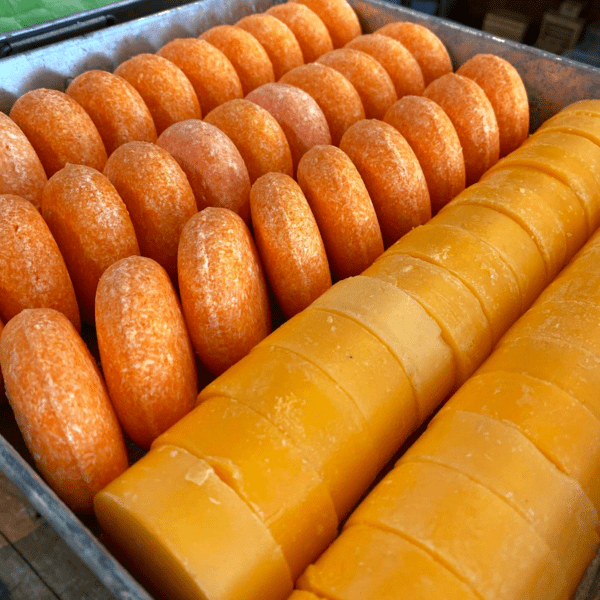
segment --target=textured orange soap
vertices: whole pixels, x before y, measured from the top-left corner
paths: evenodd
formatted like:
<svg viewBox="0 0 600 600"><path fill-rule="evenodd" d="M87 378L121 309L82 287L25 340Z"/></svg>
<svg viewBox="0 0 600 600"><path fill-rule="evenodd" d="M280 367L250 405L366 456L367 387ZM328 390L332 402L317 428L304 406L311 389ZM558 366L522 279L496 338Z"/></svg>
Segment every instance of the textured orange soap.
<svg viewBox="0 0 600 600"><path fill-rule="evenodd" d="M275 118L266 110L254 103L244 99L230 101L216 108L204 117L206 122L219 128L231 139L239 151L245 162L252 183L262 175L274 171L293 176L293 165L291 151L284 132Z"/></svg>
<svg viewBox="0 0 600 600"><path fill-rule="evenodd" d="M440 209L465 188L465 163L462 147L454 126L442 108L431 100L422 96L405 96L391 106L385 114L383 120L397 129L404 137L417 157L427 183L433 214L437 213Z"/></svg>
<svg viewBox="0 0 600 600"><path fill-rule="evenodd" d="M257 87L275 80L273 65L264 47L253 35L241 28L230 25L218 25L207 30L200 36L200 40L204 40L220 50L229 60L237 72L241 83L244 96Z"/></svg>
<svg viewBox="0 0 600 600"><path fill-rule="evenodd" d="M292 2L287 2L283 4L277 4L269 8L266 13L279 19L286 24L294 34L300 46L305 64L313 62L321 55L333 49L333 45L329 31L319 16L305 5Z"/></svg>
<svg viewBox="0 0 600 600"><path fill-rule="evenodd" d="M347 78L357 91L361 99L365 112L366 118L382 119L387 109L397 100L397 96L393 81L385 69L375 58L360 50L349 48L340 48L322 55L316 62L333 68Z"/></svg>
<svg viewBox="0 0 600 600"><path fill-rule="evenodd" d="M157 144L172 155L185 173L194 193L199 211L209 206L227 208L237 213L248 223L250 218L249 205L250 181L247 168L239 151L229 137L216 127L200 120L188 120L171 126L160 135Z"/></svg>
<svg viewBox="0 0 600 600"><path fill-rule="evenodd" d="M250 205L254 236L259 254L272 290L285 316L290 317L302 310L331 286L331 277L327 257L319 229L309 205L300 187L290 176L280 173L269 173L262 176L253 184L250 195Z"/></svg>
<svg viewBox="0 0 600 600"><path fill-rule="evenodd" d="M165 150L156 145L145 142L130 142L118 148L111 156L105 165L104 174L116 189L126 206L135 230L141 254L158 262L167 272L173 282L177 282L177 251L180 234L187 220L197 212L197 207L193 192L185 174L175 159Z"/></svg>
<svg viewBox="0 0 600 600"><path fill-rule="evenodd" d="M308 589L327 598L338 600L397 600L403 598L414 600L429 600L433 598L459 600L475 600L479 597L463 582L422 548L393 532L366 525L356 525L345 529L315 564L310 565L297 583L298 587ZM292 595L289 600L302 600L301 596Z"/></svg>
<svg viewBox="0 0 600 600"><path fill-rule="evenodd" d="M395 128L385 122L372 119L359 121L348 129L340 142L340 147L350 158L355 165L365 183L377 214L383 237L384 245L388 247L413 228L427 222L431 217L431 206L426 181L419 163L414 153L405 139Z"/></svg>
<svg viewBox="0 0 600 600"><path fill-rule="evenodd" d="M376 487L354 512L346 523L346 527L364 524L396 532L424 549L470 587L480 599L491 600L511 599L530 600L553 600L566 597L561 592L565 587L564 571L555 554L524 518L495 494L455 470L437 464L400 462Z"/></svg>
<svg viewBox="0 0 600 600"><path fill-rule="evenodd" d="M331 145L331 136L328 123L322 110L312 96L300 88L291 85L280 83L268 83L254 90L247 95L245 99L253 102L268 111L277 121L284 132L291 151L295 175L299 161L306 152L316 145Z"/></svg>
<svg viewBox="0 0 600 600"><path fill-rule="evenodd" d="M131 568L148 586L153 597L174 600L211 599L222 600L282 600L292 591L293 583L282 551L266 527L246 504L215 472L208 463L179 448L163 446L151 451L95 497L94 511L100 525L128 561Z"/></svg>
<svg viewBox="0 0 600 600"><path fill-rule="evenodd" d="M244 94L240 80L236 70L227 56L217 48L205 41L192 38L177 38L163 46L156 54L171 61L179 67L190 81L194 89L201 107L201 113L205 115L217 106L233 99L242 98Z"/></svg>
<svg viewBox="0 0 600 600"><path fill-rule="evenodd" d="M40 472L55 492L75 511L91 512L93 496L129 467L122 434L96 363L71 323L64 315L52 309L37 308L23 311L7 324L0 339L0 362L4 376L8 397L20 430Z"/></svg>
<svg viewBox="0 0 600 600"><path fill-rule="evenodd" d="M297 178L319 226L334 277L340 279L359 274L373 262L383 251L383 244L381 232L374 207L366 187L356 168L348 156L342 151L334 146L316 146L305 154L299 165Z"/></svg>
<svg viewBox="0 0 600 600"><path fill-rule="evenodd" d="M398 241L388 252L406 254L433 263L446 269L464 283L478 299L490 324L493 342L496 342L521 314L522 299L515 276L498 252L488 244L467 231L444 225L430 224L414 229Z"/></svg>
<svg viewBox="0 0 600 600"><path fill-rule="evenodd" d="M325 308L310 307L282 325L263 341L260 345L287 348L323 371L350 396L364 417L382 467L387 463L403 442L420 424L417 408L417 404L410 379L388 346L354 319Z"/></svg>
<svg viewBox="0 0 600 600"><path fill-rule="evenodd" d="M600 510L600 482L597 475L600 470L600 421L582 404L552 384L528 375L504 371L492 371L475 375L441 408L440 415L445 411L462 410L490 416L514 427L532 442L562 472L578 481L596 508Z"/></svg>
<svg viewBox="0 0 600 600"><path fill-rule="evenodd" d="M144 53L136 55L118 66L114 73L129 82L139 93L148 107L153 118L158 136L168 127L174 123L188 119L202 118L201 108L195 91L190 81L176 64L158 55Z"/></svg>
<svg viewBox="0 0 600 600"><path fill-rule="evenodd" d="M332 39L334 48L340 48L354 38L361 34L361 29L358 17L350 5L346 0L291 0L306 6L315 12L321 19L328 29Z"/></svg>
<svg viewBox="0 0 600 600"><path fill-rule="evenodd" d="M522 80L517 70L506 60L497 56L489 54L477 54L460 66L456 73L469 78L476 82L484 91L491 103L498 123L500 140L500 156L503 157L519 147L529 134L529 104L526 91Z"/></svg>
<svg viewBox="0 0 600 600"><path fill-rule="evenodd" d="M42 203L42 214L59 246L72 279L83 319L91 325L94 321L94 303L98 281L106 268L121 258L139 254L139 248L134 228L125 205L114 187L106 177L92 168L80 165L69 165L51 177L44 189Z"/></svg>
<svg viewBox="0 0 600 600"><path fill-rule="evenodd" d="M4 113L0 112L0 194L13 194L29 200L39 211L41 206L41 194L47 178L43 165L28 139L16 124Z"/></svg>
<svg viewBox="0 0 600 600"><path fill-rule="evenodd" d="M0 195L0 319L6 323L25 308L36 308L41 307L52 308L65 314L78 331L80 328L80 317L73 285L62 255L56 242L44 220L31 203L20 197L12 195Z"/></svg>
<svg viewBox="0 0 600 600"><path fill-rule="evenodd" d="M457 386L461 384L468 378L490 353L492 346L492 335L489 322L482 309L481 303L469 288L458 278L442 267L427 261L404 254L387 252L362 274L394 284L418 302L436 322L442 331L443 339L452 347L456 365Z"/></svg>
<svg viewBox="0 0 600 600"><path fill-rule="evenodd" d="M347 128L357 121L365 118L365 111L359 94L354 86L340 73L336 70L319 63L311 63L296 68L289 72L280 79L280 83L286 83L300 88L313 97L323 112L328 123L333 144L338 145L341 138Z"/></svg>
<svg viewBox="0 0 600 600"><path fill-rule="evenodd" d="M482 175L498 161L500 148L498 124L492 105L482 89L471 79L452 73L448 73L431 83L425 91L424 95L439 104L451 120L462 146L465 163L466 179L466 184L470 185L479 180Z"/></svg>
<svg viewBox="0 0 600 600"><path fill-rule="evenodd" d="M347 514L374 479L380 466L379 457L363 416L351 398L322 370L286 348L272 347L266 342L253 350L200 392L198 403L215 396L230 398L248 406L270 421L293 442L309 465L316 471L326 484L340 520Z"/></svg>
<svg viewBox="0 0 600 600"><path fill-rule="evenodd" d="M398 98L408 95L422 95L425 89L424 79L420 66L414 57L401 42L391 37L378 34L366 34L357 37L348 43L346 47L362 51L372 56L385 68L393 83Z"/></svg>
<svg viewBox="0 0 600 600"><path fill-rule="evenodd" d="M280 544L293 578L297 578L308 564L318 556L336 536L338 522L332 501L326 486L291 440L269 421L247 406L230 399L215 397L204 402L155 441L152 448L167 445L179 447L204 460L214 469L217 475L241 497L269 529L276 542Z"/></svg>
<svg viewBox="0 0 600 600"><path fill-rule="evenodd" d="M555 553L563 565L569 585L568 591L572 593L595 554L598 544L598 514L578 482L560 472L529 440L513 427L484 415L457 410L436 415L427 429L403 456L401 462L427 461L454 469L493 492L527 520Z"/></svg>
<svg viewBox="0 0 600 600"><path fill-rule="evenodd" d="M392 22L378 29L376 33L394 38L402 43L413 55L420 65L426 86L436 79L452 71L452 64L448 53L443 43L432 31L419 24L407 22Z"/></svg>
<svg viewBox="0 0 600 600"><path fill-rule="evenodd" d="M512 271L518 283L523 301L522 312L528 309L547 284L548 280L545 263L539 249L526 231L510 217L485 206L452 204L443 209L431 222L458 227L475 235L499 252L505 262Z"/></svg>
<svg viewBox="0 0 600 600"><path fill-rule="evenodd" d="M158 263L146 257L132 256L112 264L100 278L96 296L96 328L102 368L113 405L124 430L139 447L148 448L153 440L192 409L198 392L196 369L192 347L176 293L166 272Z"/></svg>
<svg viewBox="0 0 600 600"><path fill-rule="evenodd" d="M92 70L83 73L75 78L67 88L66 93L80 104L89 115L99 131L109 156L119 146L130 141L140 141L155 142L157 138L156 128L150 112L141 96L134 87L125 80L116 75L101 70Z"/></svg>
<svg viewBox="0 0 600 600"><path fill-rule="evenodd" d="M291 69L304 64L304 60L300 46L294 34L284 22L269 14L253 14L245 17L236 22L236 26L241 28L253 35L260 43L266 51L273 66L275 81L279 80L281 76Z"/></svg>
<svg viewBox="0 0 600 600"><path fill-rule="evenodd" d="M215 374L221 373L249 352L252 347L265 337L271 330L270 308L264 275L252 237L243 219L229 209L208 207L196 214L188 221L181 234L178 255L178 267L179 285L183 310L195 350L205 365Z"/></svg>
<svg viewBox="0 0 600 600"><path fill-rule="evenodd" d="M26 93L16 100L9 115L25 134L38 155L48 177L64 167L67 163L88 165L99 170L103 168L107 158L106 150L99 132L94 123L84 109L70 97L60 91L41 88Z"/></svg>

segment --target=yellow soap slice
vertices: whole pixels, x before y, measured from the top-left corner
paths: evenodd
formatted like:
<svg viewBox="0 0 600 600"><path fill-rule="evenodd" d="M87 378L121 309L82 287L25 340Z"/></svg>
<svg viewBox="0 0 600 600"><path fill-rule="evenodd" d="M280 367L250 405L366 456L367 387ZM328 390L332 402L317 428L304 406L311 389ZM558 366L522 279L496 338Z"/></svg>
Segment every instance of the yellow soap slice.
<svg viewBox="0 0 600 600"><path fill-rule="evenodd" d="M404 254L383 253L362 275L382 280L395 285L419 303L436 322L442 331L442 337L453 350L456 367L456 387L460 385L468 378L490 353L492 346L492 339L490 326L479 301L461 281L444 268L423 260Z"/></svg>
<svg viewBox="0 0 600 600"><path fill-rule="evenodd" d="M431 262L445 268L462 281L477 297L490 324L494 343L508 329L521 313L521 297L519 287L514 275L496 250L469 232L444 225L426 225L413 229L390 248L387 252L405 254Z"/></svg>
<svg viewBox="0 0 600 600"><path fill-rule="evenodd" d="M275 540L281 547L294 579L298 577L305 567L319 555L336 536L338 523L334 507L327 488L315 471L309 466L290 440L268 421L246 406L229 399L216 397L205 401L154 441L152 448L167 445L182 448L207 462L221 479L239 495L268 527Z"/></svg>
<svg viewBox="0 0 600 600"><path fill-rule="evenodd" d="M368 525L355 525L345 529L315 564L309 566L297 583L297 587L303 588L333 600L396 600L400 599L415 600L449 599L454 600L477 600L478 596L463 582L441 564L426 551L393 532L379 529Z"/></svg>
<svg viewBox="0 0 600 600"><path fill-rule="evenodd" d="M596 144L600 146L600 122L599 115L571 112L561 112L548 120L539 127L538 132L545 131L559 131L585 137Z"/></svg>
<svg viewBox="0 0 600 600"><path fill-rule="evenodd" d="M521 165L533 167L552 175L567 185L574 191L586 214L588 236L600 225L600 147L589 140L576 135L554 131L546 131L531 137L518 149L498 162L490 171L491 172L509 165Z"/></svg>
<svg viewBox="0 0 600 600"><path fill-rule="evenodd" d="M550 460L564 473L578 481L599 512L600 508L600 421L582 404L554 385L524 374L497 371L473 375L442 408L439 414L449 411L462 410L490 416L514 427L524 435Z"/></svg>
<svg viewBox="0 0 600 600"><path fill-rule="evenodd" d="M292 594L289 596L288 600L326 600L321 598L310 592L303 590L294 590Z"/></svg>
<svg viewBox="0 0 600 600"><path fill-rule="evenodd" d="M513 338L499 345L485 363L478 369L477 373L484 373L492 371L505 371L524 374L551 383L587 407L596 418L600 419L600 358L581 348L555 338L546 338L532 335L527 337Z"/></svg>
<svg viewBox="0 0 600 600"><path fill-rule="evenodd" d="M573 103L561 110L558 114L572 113L579 114L595 114L600 115L600 100L592 99L578 101Z"/></svg>
<svg viewBox="0 0 600 600"><path fill-rule="evenodd" d="M490 490L503 499L534 527L563 564L568 581L568 590L574 591L596 551L599 539L596 530L598 526L598 514L578 482L562 473L519 431L493 418L472 412L456 411L446 411L436 416L422 435L401 458L401 462L428 461L455 469Z"/></svg>
<svg viewBox="0 0 600 600"><path fill-rule="evenodd" d="M404 370L387 346L355 320L329 310L311 306L290 319L264 340L261 344L286 348L298 354L324 371L353 399L364 417L375 444L376 450L380 456L380 468L385 465L404 441L420 424L414 392L410 381Z"/></svg>
<svg viewBox="0 0 600 600"><path fill-rule="evenodd" d="M242 499L218 477L208 464L179 448L163 446L151 451L98 494L94 500L94 510L100 525L144 579L151 582L152 593L174 600L280 600L287 597L293 587L289 570L280 548L264 525Z"/></svg>
<svg viewBox="0 0 600 600"><path fill-rule="evenodd" d="M503 259L512 271L518 283L523 300L522 310L525 311L530 306L547 284L547 274L544 261L537 246L526 231L512 219L500 212L484 206L455 204L447 206L431 220L431 223L442 224L453 226L466 230L489 244L498 251Z"/></svg>
<svg viewBox="0 0 600 600"><path fill-rule="evenodd" d="M538 302L522 316L503 338L502 343L518 338L533 335L545 338L555 338L588 351L600 359L600 304L588 300L570 299L557 299L550 289L543 302Z"/></svg>
<svg viewBox="0 0 600 600"><path fill-rule="evenodd" d="M314 301L312 306L323 308L349 317L355 320L380 339L391 351L405 370L413 386L418 405L419 423L432 413L455 385L455 368L452 350L443 339L440 328L419 303L397 287L387 282L369 277L357 276L340 281Z"/></svg>
<svg viewBox="0 0 600 600"><path fill-rule="evenodd" d="M424 547L459 578L467 582L476 594L485 600L546 600L564 598L565 580L561 564L548 546L525 519L498 496L456 471L440 465L422 462L416 463L399 463L374 489L348 519L346 526L365 524L397 532L411 541Z"/></svg>
<svg viewBox="0 0 600 600"><path fill-rule="evenodd" d="M198 403L217 395L233 399L253 409L271 422L290 439L326 484L340 520L347 514L375 478L379 467L378 457L364 418L350 397L322 370L287 349L264 345L256 348L207 386L198 396Z"/></svg>

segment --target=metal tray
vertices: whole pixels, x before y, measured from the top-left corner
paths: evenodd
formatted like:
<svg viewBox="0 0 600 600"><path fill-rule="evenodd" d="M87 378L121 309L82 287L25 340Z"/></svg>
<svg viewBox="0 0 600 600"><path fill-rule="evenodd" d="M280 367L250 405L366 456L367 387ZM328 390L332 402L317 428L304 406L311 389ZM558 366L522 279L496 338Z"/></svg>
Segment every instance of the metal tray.
<svg viewBox="0 0 600 600"><path fill-rule="evenodd" d="M195 36L218 23L233 23L248 14L264 11L276 2L265 0L204 0L184 5L69 39L38 49L0 58L0 110L8 113L16 99L29 90L42 87L64 90L72 78L89 69L113 70L123 61L141 52L154 52L173 38ZM403 20L424 24L440 37L448 49L455 68L477 53L492 53L504 57L516 67L525 83L530 101L532 131L563 107L575 101L588 98L600 98L600 70L583 64L503 39L448 21L380 0L349 0L359 16L364 32L371 32L390 21ZM105 548L87 526L64 505L35 472L24 450L21 455L13 446L22 446L22 440L15 438L14 421L7 417L9 409L0 407L0 470L18 487L37 510L42 514L118 600L151 600L149 596ZM577 594L577 600L600 600L600 586L597 579L598 559L590 566ZM133 5L138 0L124 0L120 5ZM166 0L151 0L165 6ZM94 523L85 522L93 529Z"/></svg>

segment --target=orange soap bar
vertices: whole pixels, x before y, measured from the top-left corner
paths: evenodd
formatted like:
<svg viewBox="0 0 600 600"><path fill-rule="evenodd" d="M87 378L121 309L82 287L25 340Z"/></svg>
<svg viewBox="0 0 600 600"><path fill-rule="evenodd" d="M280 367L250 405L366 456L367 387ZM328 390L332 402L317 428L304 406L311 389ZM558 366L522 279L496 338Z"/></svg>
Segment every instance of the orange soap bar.
<svg viewBox="0 0 600 600"><path fill-rule="evenodd" d="M388 247L413 228L427 222L431 217L431 205L426 180L416 156L403 136L392 125L374 119L358 121L348 129L340 142L340 147L350 158L359 172L367 188L377 214L382 233L384 245Z"/></svg>
<svg viewBox="0 0 600 600"><path fill-rule="evenodd" d="M94 308L96 289L100 277L107 267L121 258L139 254L139 248L134 228L125 205L114 187L106 177L92 168L80 165L69 165L49 179L43 193L42 213L60 248L73 281L83 320L94 324Z"/></svg>
<svg viewBox="0 0 600 600"><path fill-rule="evenodd" d="M391 350L381 340L352 318L327 309L310 307L281 326L262 342L262 346L287 348L321 369L352 398L363 416L376 446L382 468L402 443L420 424L416 401L411 381Z"/></svg>
<svg viewBox="0 0 600 600"><path fill-rule="evenodd" d="M490 324L494 344L520 315L522 304L521 294L514 274L502 258L500 254L485 242L467 231L445 225L429 224L414 229L398 241L388 252L406 254L430 262L446 269L464 283L478 299Z"/></svg>
<svg viewBox="0 0 600 600"><path fill-rule="evenodd" d="M168 127L174 123L188 119L202 119L201 108L194 87L181 69L174 63L158 55L143 53L135 56L119 65L114 73L129 82L139 93L148 107L154 121L158 136Z"/></svg>
<svg viewBox="0 0 600 600"><path fill-rule="evenodd" d="M521 515L495 494L456 471L436 464L407 462L398 464L377 486L354 512L345 526L368 525L399 533L403 537L424 548L461 580L468 584L478 597L487 600L514 598L533 600L549 600L564 597L565 579L561 564L545 542Z"/></svg>
<svg viewBox="0 0 600 600"><path fill-rule="evenodd" d="M209 43L221 51L230 61L237 73L242 87L243 96L247 95L250 91L266 83L275 82L275 77L273 65L264 47L252 34L239 27L225 24L213 27L202 33L199 39Z"/></svg>
<svg viewBox="0 0 600 600"><path fill-rule="evenodd" d="M130 141L137 141L156 142L157 137L156 128L149 109L136 89L123 78L105 71L93 70L83 73L75 78L68 86L66 93L81 105L89 115L99 131L109 156L119 146Z"/></svg>
<svg viewBox="0 0 600 600"><path fill-rule="evenodd" d="M417 157L426 181L430 197L432 213L436 213L453 198L465 188L465 164L462 147L454 126L442 108L431 100L422 96L405 96L391 106L385 114L383 120L398 130L406 140Z"/></svg>
<svg viewBox="0 0 600 600"><path fill-rule="evenodd" d="M21 197L13 195L0 195L0 318L6 323L25 308L52 308L65 314L78 331L80 327L80 315L72 282L59 248L47 225L39 213L31 203Z"/></svg>
<svg viewBox="0 0 600 600"><path fill-rule="evenodd" d="M361 99L364 109L366 118L382 119L387 109L398 99L393 82L386 70L375 58L360 50L349 48L340 48L322 55L317 59L318 63L328 66L339 72L350 81L357 91Z"/></svg>
<svg viewBox="0 0 600 600"><path fill-rule="evenodd" d="M583 405L566 393L553 385L531 376L503 371L492 371L473 375L439 412L459 410L486 415L514 427L533 443L559 470L578 481L598 511L600 507L600 483L597 475L600 470L600 421Z"/></svg>
<svg viewBox="0 0 600 600"><path fill-rule="evenodd" d="M0 341L0 363L9 400L21 433L38 469L50 486L69 507L78 512L91 512L93 496L115 478L127 469L128 461L123 436L101 376L94 360L80 336L66 317L53 309L37 308L24 310L5 325Z"/></svg>
<svg viewBox="0 0 600 600"><path fill-rule="evenodd" d="M600 382L600 358L586 350L555 338L546 338L536 335L523 338L511 338L505 342L501 342L494 352L480 368L477 373L484 373L494 371L505 371L524 374L551 383L583 404L596 418L600 420L600 400L598 393Z"/></svg>
<svg viewBox="0 0 600 600"><path fill-rule="evenodd" d="M359 276L339 282L314 302L313 307L327 309L353 319L378 338L388 347L410 379L417 402L419 423L424 421L455 386L455 368L452 350L443 339L438 325L417 301L392 284L371 277Z"/></svg>
<svg viewBox="0 0 600 600"><path fill-rule="evenodd" d="M291 69L304 64L304 60L301 48L294 34L285 23L271 15L257 13L241 18L235 25L250 33L258 40L265 50L272 64L274 73L274 81L279 80L281 76Z"/></svg>
<svg viewBox="0 0 600 600"><path fill-rule="evenodd" d="M27 137L38 155L48 177L51 176L69 163L86 165L102 171L107 158L106 150L99 132L89 115L75 100L63 93L56 90L40 88L26 93L18 98L12 108L9 115Z"/></svg>
<svg viewBox="0 0 600 600"><path fill-rule="evenodd" d="M276 542L280 545L294 580L301 574L307 564L318 557L337 534L338 520L327 487L287 436L280 432L273 424L245 405L229 399L214 397L204 402L155 441L152 448L167 445L182 448L208 463L219 477L239 495L268 528Z"/></svg>
<svg viewBox="0 0 600 600"><path fill-rule="evenodd" d="M500 148L498 123L492 105L483 90L475 82L468 78L454 73L447 73L427 86L424 95L441 106L452 122L462 145L465 164L466 184L470 185L478 181L483 174L498 161Z"/></svg>
<svg viewBox="0 0 600 600"><path fill-rule="evenodd" d="M41 206L41 196L47 177L41 162L33 147L23 132L8 116L0 111L0 194L10 194L17 195L29 201L39 210Z"/></svg>
<svg viewBox="0 0 600 600"><path fill-rule="evenodd" d="M303 155L315 145L331 145L331 136L326 118L316 101L305 91L295 86L279 83L269 83L258 88L249 93L246 98L268 111L277 121L284 132L290 148L294 167L294 176L295 176L298 164Z"/></svg>
<svg viewBox="0 0 600 600"><path fill-rule="evenodd" d="M172 155L185 173L194 193L198 209L201 210L209 206L227 208L239 214L249 224L250 217L249 202L250 180L244 160L233 142L219 128L199 120L188 120L173 125L163 132L156 143Z"/></svg>
<svg viewBox="0 0 600 600"><path fill-rule="evenodd" d="M525 87L517 70L507 61L501 57L490 54L477 54L461 65L456 73L473 80L482 88L492 105L498 124L500 140L500 157L505 156L519 147L529 134L529 104Z"/></svg>
<svg viewBox="0 0 600 600"><path fill-rule="evenodd" d="M242 98L244 94L238 73L227 56L217 48L206 41L193 38L177 38L163 46L156 54L169 60L181 69L191 83L194 89L201 107L201 113L205 115L216 107L230 100Z"/></svg>
<svg viewBox="0 0 600 600"><path fill-rule="evenodd" d="M241 217L228 209L208 207L196 214L188 221L181 234L178 252L178 277L182 306L186 321L195 350L208 369L215 374L221 373L250 351L252 347L265 337L271 331L271 316L266 284L259 258L251 234Z"/></svg>
<svg viewBox="0 0 600 600"><path fill-rule="evenodd" d="M313 97L323 112L328 123L333 144L338 146L344 132L354 123L365 118L365 111L360 97L355 87L340 73L331 67L318 63L312 63L295 68L282 77L279 82L289 84L300 88Z"/></svg>
<svg viewBox="0 0 600 600"><path fill-rule="evenodd" d="M280 173L268 173L259 178L252 187L250 197L251 214L255 241L268 280L279 305L287 317L291 317L305 308L332 285L327 257L319 229L309 205L300 187L290 176Z"/></svg>
<svg viewBox="0 0 600 600"><path fill-rule="evenodd" d="M192 409L198 392L197 378L193 350L176 293L167 274L159 264L147 257L131 256L111 265L100 278L96 296L96 327L102 368L113 405L123 427L131 439L140 447L149 448L153 440Z"/></svg>
<svg viewBox="0 0 600 600"><path fill-rule="evenodd" d="M460 228L475 235L498 251L513 273L518 283L523 300L522 311L526 311L547 284L547 273L543 258L537 246L525 230L513 220L500 212L484 206L452 204L441 211L432 222Z"/></svg>
<svg viewBox="0 0 600 600"><path fill-rule="evenodd" d="M316 13L322 20L328 29L332 39L334 48L340 48L347 44L352 39L361 34L361 29L358 17L350 5L346 0L292 0L308 7Z"/></svg>
<svg viewBox="0 0 600 600"><path fill-rule="evenodd" d="M297 179L308 201L320 229L334 277L340 279L359 274L373 262L384 251L381 231L375 210L367 189L358 171L348 156L340 149L330 145L323 145L312 148L301 159L298 169Z"/></svg>
<svg viewBox="0 0 600 600"><path fill-rule="evenodd" d="M187 600L194 598L205 600L281 600L291 593L293 586L290 573L280 548L266 527L241 498L224 482L206 462L181 449L171 446L162 446L151 451L94 498L94 512L101 527L130 563L133 569L148 586L153 596L175 600Z"/></svg>
<svg viewBox="0 0 600 600"><path fill-rule="evenodd" d="M376 33L394 38L402 43L414 56L421 68L426 86L434 80L452 71L452 64L448 52L439 38L430 30L419 24L407 22L392 22L378 29Z"/></svg>
<svg viewBox="0 0 600 600"><path fill-rule="evenodd" d="M119 147L111 156L105 165L104 174L113 185L126 205L135 230L141 254L158 262L167 272L173 281L177 282L177 251L180 234L187 220L197 212L195 197L184 172L174 158L165 150L156 145L145 142L130 142Z"/></svg>
<svg viewBox="0 0 600 600"><path fill-rule="evenodd" d="M223 131L234 143L244 160L252 183L262 175L274 171L293 176L293 165L291 151L284 132L275 118L266 110L251 101L242 99L230 101L216 108L205 117L205 122L215 126Z"/></svg>
<svg viewBox="0 0 600 600"><path fill-rule="evenodd" d="M309 566L298 582L298 587L308 589L325 597L337 600L396 600L400 597L415 600L429 600L433 598L460 600L475 600L479 597L463 582L425 550L393 532L362 524L346 528L315 564Z"/></svg>
<svg viewBox="0 0 600 600"><path fill-rule="evenodd" d="M287 25L295 36L300 46L305 64L313 62L321 55L333 49L333 43L327 27L316 13L306 6L292 2L287 2L283 4L277 4L269 8L266 13L277 18Z"/></svg>
<svg viewBox="0 0 600 600"><path fill-rule="evenodd" d="M397 97L401 98L406 95L422 95L425 89L424 79L420 66L412 54L398 41L388 36L377 34L367 34L356 37L345 47L362 51L376 59L385 69L393 82Z"/></svg>
<svg viewBox="0 0 600 600"><path fill-rule="evenodd" d="M381 465L364 418L350 397L323 371L294 352L265 343L255 349L206 387L199 395L198 403L215 396L231 398L251 408L270 421L295 444L304 458L315 470L326 484L340 520L349 512L374 479ZM360 468L357 468L357 457L360 457Z"/></svg>
<svg viewBox="0 0 600 600"><path fill-rule="evenodd" d="M573 592L589 563L594 556L598 545L598 514L578 482L562 473L524 436L516 429L493 418L478 413L459 411L444 411L435 417L426 430L401 458L401 462L427 461L455 469L499 496L528 521L556 554L563 565L569 584L569 592Z"/></svg>
<svg viewBox="0 0 600 600"><path fill-rule="evenodd" d="M363 272L364 276L373 277L395 285L418 302L435 321L441 329L443 338L452 349L456 366L457 387L462 384L488 356L492 348L492 335L490 325L476 296L460 280L444 268L426 261L404 254L387 252L369 268Z"/></svg>

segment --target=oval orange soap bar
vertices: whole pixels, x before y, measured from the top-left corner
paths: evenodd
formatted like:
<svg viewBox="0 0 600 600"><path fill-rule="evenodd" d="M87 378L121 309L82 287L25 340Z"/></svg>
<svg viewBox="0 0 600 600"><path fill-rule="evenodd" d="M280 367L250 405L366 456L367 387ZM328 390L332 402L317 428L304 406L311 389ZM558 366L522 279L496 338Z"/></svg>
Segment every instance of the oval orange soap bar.
<svg viewBox="0 0 600 600"><path fill-rule="evenodd" d="M55 310L38 308L25 310L7 324L0 339L0 361L10 402L21 432L39 470L55 492L75 511L91 512L93 496L128 468L128 461L122 434L103 382L94 360L81 338L66 317Z"/></svg>
<svg viewBox="0 0 600 600"><path fill-rule="evenodd" d="M102 367L111 399L123 428L137 445L148 449L153 440L193 408L197 393L197 377L192 347L176 293L166 272L154 261L145 257L131 256L111 265L100 279L96 296L96 326Z"/></svg>
<svg viewBox="0 0 600 600"><path fill-rule="evenodd" d="M178 253L178 272L182 306L194 347L204 364L215 374L221 373L251 350L254 345L267 336L271 329L270 309L265 278L251 234L241 217L228 209L209 207L199 212L190 219L182 231Z"/></svg>

